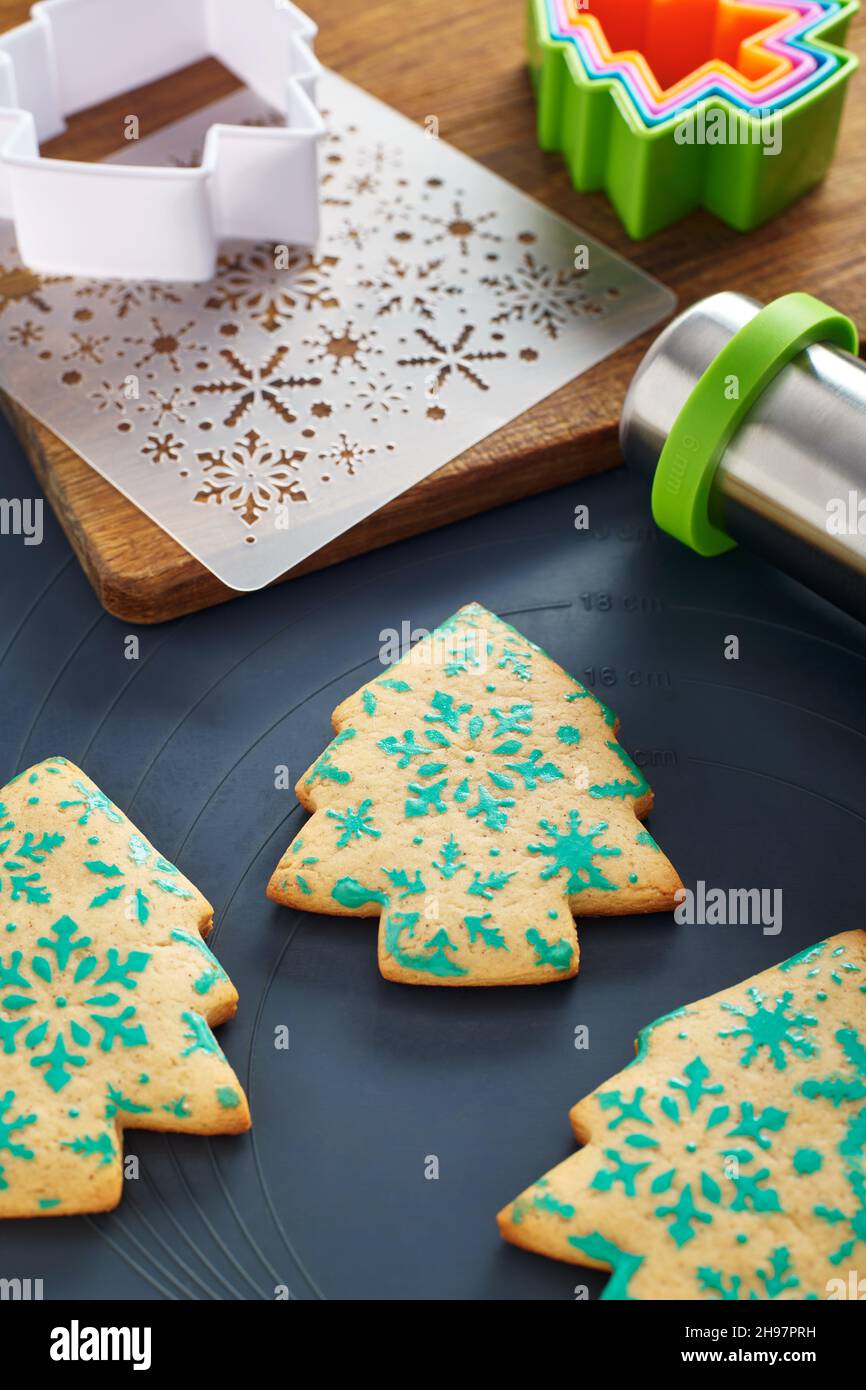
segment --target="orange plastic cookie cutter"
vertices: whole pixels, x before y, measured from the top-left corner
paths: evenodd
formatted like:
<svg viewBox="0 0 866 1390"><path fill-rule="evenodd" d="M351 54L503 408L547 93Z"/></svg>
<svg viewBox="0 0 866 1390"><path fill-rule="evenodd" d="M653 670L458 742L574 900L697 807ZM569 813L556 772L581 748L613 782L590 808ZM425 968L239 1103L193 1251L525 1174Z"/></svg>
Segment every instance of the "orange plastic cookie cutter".
<svg viewBox="0 0 866 1390"><path fill-rule="evenodd" d="M799 18L797 10L734 0L592 0L593 12L589 13L579 0L564 0L569 23L589 29L605 61L631 62L639 71L654 101L667 104L701 78L722 75L732 78L746 93L760 98L761 91L788 76L794 67L791 59L766 49L767 40L784 36Z"/></svg>

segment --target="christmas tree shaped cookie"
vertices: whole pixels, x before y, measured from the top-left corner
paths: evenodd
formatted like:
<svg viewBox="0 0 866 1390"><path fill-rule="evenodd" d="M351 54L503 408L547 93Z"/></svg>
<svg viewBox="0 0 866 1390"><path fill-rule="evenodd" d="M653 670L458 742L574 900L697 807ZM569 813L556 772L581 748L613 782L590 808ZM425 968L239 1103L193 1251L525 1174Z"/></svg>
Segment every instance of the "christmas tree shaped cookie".
<svg viewBox="0 0 866 1390"><path fill-rule="evenodd" d="M335 739L297 783L298 799L314 814L285 854L271 880L267 894L277 902L322 913L380 918L379 965L386 979L425 985L535 984L569 978L578 971L578 944L572 915L618 915L670 910L680 884L677 874L639 820L650 811L653 793L617 740L616 716L524 636L476 603L470 604L417 644L406 656L343 703L334 713Z"/></svg>
<svg viewBox="0 0 866 1390"><path fill-rule="evenodd" d="M207 1134L237 1133L250 1127L245 1094L210 1029L235 1015L237 992L202 939L212 922L212 909L199 892L139 834L133 825L78 768L52 757L0 790L0 1218L110 1210L121 1199L122 1130L135 1128Z"/></svg>
<svg viewBox="0 0 866 1390"><path fill-rule="evenodd" d="M572 1109L575 1137L586 1146L539 1180L498 1216L501 1232L511 1243L573 1263L612 1270L604 1299L806 1299L850 1296L852 1275L866 1263L866 931L850 931L826 940L740 985L680 1009L642 1031L635 1061Z"/></svg>

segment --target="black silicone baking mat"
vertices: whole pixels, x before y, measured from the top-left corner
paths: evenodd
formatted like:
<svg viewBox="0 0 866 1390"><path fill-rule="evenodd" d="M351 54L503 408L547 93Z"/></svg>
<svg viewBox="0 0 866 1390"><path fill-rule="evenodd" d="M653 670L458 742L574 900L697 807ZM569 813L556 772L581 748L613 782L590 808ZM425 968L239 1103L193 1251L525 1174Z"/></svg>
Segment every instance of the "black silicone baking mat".
<svg viewBox="0 0 866 1390"><path fill-rule="evenodd" d="M532 499L169 626L133 632L101 611L48 509L42 546L0 537L0 781L51 753L76 760L216 904L215 949L241 992L240 1014L219 1038L249 1090L255 1122L251 1136L215 1140L130 1134L126 1146L141 1162L116 1214L3 1223L0 1274L42 1279L45 1298L271 1299L281 1285L297 1299L572 1299L578 1283L598 1297L605 1277L503 1246L493 1220L499 1207L572 1149L567 1108L628 1061L638 1028L657 1016L769 966L829 932L863 925L864 629L787 579L741 553L703 562L652 530L641 485L621 472ZM657 794L650 826L688 884L783 889L783 931L767 937L758 926L680 926L669 916L581 923L582 971L577 981L538 988L438 990L387 985L377 974L375 923L314 917L277 908L263 897L268 876L303 817L292 794L274 788L274 767L287 763L295 779L329 739L331 708L376 672L382 630L432 626L472 598L505 615L620 712L624 745L642 762ZM33 479L6 429L0 430L0 494L32 497ZM575 530L576 504L590 505L591 529ZM574 1047L576 1026L589 1026L589 1050ZM139 660L125 659L128 635L140 638ZM724 659L730 635L740 638L739 661ZM290 1029L289 1051L274 1049L279 1026ZM439 1180L425 1179L426 1160L437 1156Z"/></svg>

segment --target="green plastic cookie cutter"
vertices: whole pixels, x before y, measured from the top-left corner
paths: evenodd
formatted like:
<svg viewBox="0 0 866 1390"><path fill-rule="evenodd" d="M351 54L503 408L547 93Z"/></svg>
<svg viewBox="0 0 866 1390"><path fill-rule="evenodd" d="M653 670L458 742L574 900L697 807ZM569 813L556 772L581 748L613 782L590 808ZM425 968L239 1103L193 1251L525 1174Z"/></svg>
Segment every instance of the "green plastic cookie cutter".
<svg viewBox="0 0 866 1390"><path fill-rule="evenodd" d="M710 515L710 498L714 476L724 451L756 401L781 370L807 347L824 342L858 354L858 331L851 320L808 294L792 293L778 299L763 309L731 339L700 378L673 425L657 465L652 492L653 517L660 528L701 555L714 557L734 548L736 543L712 522Z"/></svg>

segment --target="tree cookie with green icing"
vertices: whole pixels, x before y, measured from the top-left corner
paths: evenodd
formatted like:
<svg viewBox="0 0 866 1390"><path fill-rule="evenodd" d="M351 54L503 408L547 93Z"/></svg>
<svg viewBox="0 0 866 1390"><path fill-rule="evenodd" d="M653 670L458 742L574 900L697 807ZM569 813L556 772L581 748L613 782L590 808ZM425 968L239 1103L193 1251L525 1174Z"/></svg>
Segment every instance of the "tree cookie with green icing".
<svg viewBox="0 0 866 1390"><path fill-rule="evenodd" d="M681 1300L822 1299L847 1296L852 1273L866 1266L866 932L858 929L832 937L741 984L676 1011L642 1030L633 1062L573 1108L570 1121L583 1148L522 1193L498 1218L502 1236L516 1245L569 1262L612 1271L602 1299Z"/></svg>
<svg viewBox="0 0 866 1390"><path fill-rule="evenodd" d="M469 986L546 983L573 977L579 968L574 915L621 915L672 910L681 880L641 822L652 806L652 791L617 739L618 721L612 712L528 639L478 604L469 604L337 708L332 719L337 736L297 783L298 800L313 814L277 866L267 894L278 903L321 913L380 918L379 963L384 978L411 984Z"/></svg>
<svg viewBox="0 0 866 1390"><path fill-rule="evenodd" d="M210 931L213 913L207 901L79 769L61 758L49 758L0 789L0 1218L104 1211L116 1206L121 1196L124 1129L146 1129L211 1135L242 1132L251 1125L246 1098L211 1029L236 1014L237 992L202 938Z"/></svg>

